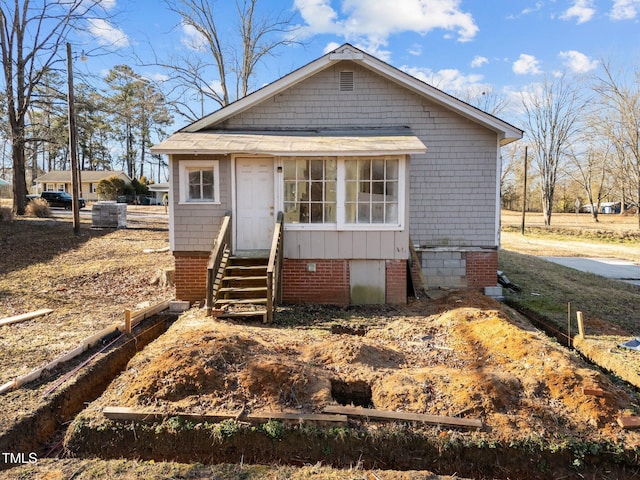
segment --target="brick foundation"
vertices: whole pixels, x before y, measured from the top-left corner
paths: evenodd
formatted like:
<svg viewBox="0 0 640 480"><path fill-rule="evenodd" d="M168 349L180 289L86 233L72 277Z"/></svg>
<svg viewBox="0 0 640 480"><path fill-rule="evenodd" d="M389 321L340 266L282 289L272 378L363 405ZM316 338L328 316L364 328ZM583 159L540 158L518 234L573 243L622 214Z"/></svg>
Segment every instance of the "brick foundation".
<svg viewBox="0 0 640 480"><path fill-rule="evenodd" d="M350 305L350 284L349 259L336 260L304 260L284 259L282 275L283 302L293 304L329 304L345 306ZM206 299L206 279L208 255L195 253L174 252L176 299L197 302ZM386 285L385 300L387 304L405 304L407 297L407 260L386 260L385 265L385 281ZM310 271L309 265L315 266L315 271Z"/></svg>
<svg viewBox="0 0 640 480"><path fill-rule="evenodd" d="M344 306L350 305L350 279L349 260L303 259L304 260L285 259L283 263L282 282L284 303L297 304L309 303L314 304L330 304ZM387 260L385 268L385 281L386 285L385 300L387 304L405 304L407 299L407 260ZM315 266L315 271L309 271L309 265Z"/></svg>
<svg viewBox="0 0 640 480"><path fill-rule="evenodd" d="M498 250L492 250L490 251L475 251L466 253L466 263L468 288L473 289L483 289L484 287L497 285L498 255Z"/></svg>
<svg viewBox="0 0 640 480"><path fill-rule="evenodd" d="M208 255L200 255L196 253L188 254L178 252L174 252L175 270L175 294L177 300L185 300L191 303L206 299L206 283Z"/></svg>
<svg viewBox="0 0 640 480"><path fill-rule="evenodd" d="M311 303L320 304L331 304L343 306L349 305L350 280L348 260L312 260L284 259L283 264L282 278L283 298L284 303L297 304ZM315 271L309 271L308 265L315 265Z"/></svg>
<svg viewBox="0 0 640 480"><path fill-rule="evenodd" d="M407 298L407 260L386 260L386 285L385 300L387 304L406 304Z"/></svg>

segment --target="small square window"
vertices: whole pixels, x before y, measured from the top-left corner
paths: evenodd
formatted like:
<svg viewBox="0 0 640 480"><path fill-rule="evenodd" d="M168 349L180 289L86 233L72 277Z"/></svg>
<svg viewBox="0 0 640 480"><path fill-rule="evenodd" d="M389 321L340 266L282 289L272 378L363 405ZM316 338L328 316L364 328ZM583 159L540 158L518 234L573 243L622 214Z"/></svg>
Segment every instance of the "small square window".
<svg viewBox="0 0 640 480"><path fill-rule="evenodd" d="M205 160L201 161L184 161L180 162L180 199L181 203L219 203L219 178L218 161Z"/></svg>

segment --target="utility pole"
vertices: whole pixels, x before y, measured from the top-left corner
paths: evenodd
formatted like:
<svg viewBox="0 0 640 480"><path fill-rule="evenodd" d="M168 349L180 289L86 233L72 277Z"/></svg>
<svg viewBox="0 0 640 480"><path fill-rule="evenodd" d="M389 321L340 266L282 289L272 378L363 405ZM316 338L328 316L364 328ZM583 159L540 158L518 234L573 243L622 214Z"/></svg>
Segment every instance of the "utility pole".
<svg viewBox="0 0 640 480"><path fill-rule="evenodd" d="M72 185L72 196L73 230L75 235L79 235L80 229L79 200L79 177L77 153L76 129L74 101L73 71L71 46L69 42L66 44L67 52L68 86L68 117L69 139L69 150L71 167Z"/></svg>
<svg viewBox="0 0 640 480"><path fill-rule="evenodd" d="M523 183L524 184L523 191L522 211L521 234L524 235L525 231L525 225L526 207L527 185L527 166L528 146L525 146L524 164L524 168Z"/></svg>

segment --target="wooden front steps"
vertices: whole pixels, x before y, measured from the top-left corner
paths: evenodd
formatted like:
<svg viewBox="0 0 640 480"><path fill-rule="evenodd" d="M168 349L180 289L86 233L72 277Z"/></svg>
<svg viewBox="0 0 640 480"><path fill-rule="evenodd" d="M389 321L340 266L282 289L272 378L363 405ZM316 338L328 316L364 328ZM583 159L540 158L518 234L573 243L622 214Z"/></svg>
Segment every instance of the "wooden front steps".
<svg viewBox="0 0 640 480"><path fill-rule="evenodd" d="M268 258L264 256L250 256L238 255L229 257L219 281L214 309L223 311L217 316L223 318L261 316L266 320L267 312L266 306L267 302L267 272Z"/></svg>

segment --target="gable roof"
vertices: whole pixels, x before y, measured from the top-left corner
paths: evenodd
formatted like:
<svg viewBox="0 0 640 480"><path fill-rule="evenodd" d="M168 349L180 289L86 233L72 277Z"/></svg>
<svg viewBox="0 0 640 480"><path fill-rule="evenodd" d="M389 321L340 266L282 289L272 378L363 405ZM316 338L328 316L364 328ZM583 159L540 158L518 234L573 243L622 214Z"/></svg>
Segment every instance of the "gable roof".
<svg viewBox="0 0 640 480"><path fill-rule="evenodd" d="M129 176L123 171L83 171L80 172L82 182L87 182L96 183L103 179L115 176L123 177L130 182L131 180ZM67 183L71 182L71 171L61 171L53 170L36 178L35 182L39 183L50 182Z"/></svg>
<svg viewBox="0 0 640 480"><path fill-rule="evenodd" d="M229 118L247 110L257 104L280 93L296 84L341 61L347 60L355 62L404 87L477 123L482 125L498 134L502 146L522 138L523 131L493 115L487 113L440 90L366 53L347 43L272 83L202 118L183 128L178 132L193 133L212 128ZM155 153L161 153L153 149Z"/></svg>

